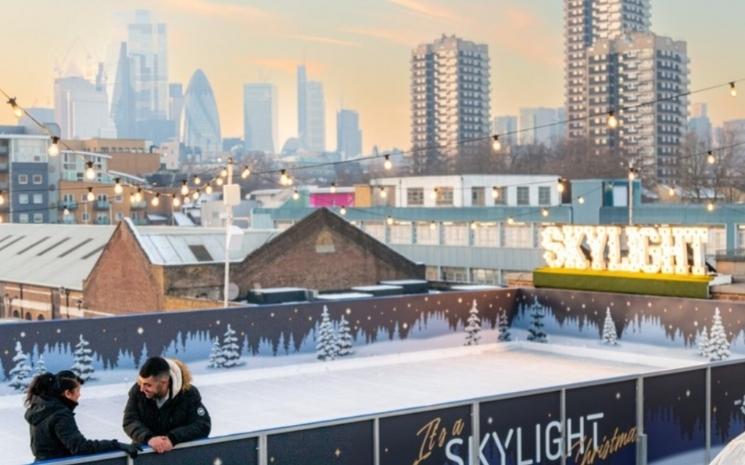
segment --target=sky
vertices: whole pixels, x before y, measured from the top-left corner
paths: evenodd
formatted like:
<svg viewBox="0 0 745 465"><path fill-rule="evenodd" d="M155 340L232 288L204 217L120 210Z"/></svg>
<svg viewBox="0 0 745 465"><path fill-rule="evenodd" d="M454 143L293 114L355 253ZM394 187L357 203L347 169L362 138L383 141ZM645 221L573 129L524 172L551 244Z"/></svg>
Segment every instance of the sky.
<svg viewBox="0 0 745 465"><path fill-rule="evenodd" d="M207 75L216 97L223 137L242 137L242 87L247 82L272 82L278 89L279 145L297 133L296 65L306 63L309 79L323 81L326 100L326 148L336 148L336 112L342 107L359 111L365 152L373 146L407 148L409 144L409 62L412 48L447 34L488 45L491 65L491 116L517 114L520 107L563 106L563 0L276 0L272 1L218 0L4 0L0 40L3 59L0 87L25 106L53 106L53 80L60 71L93 69L96 62L110 59L126 17L137 9L150 9L156 20L168 24L169 81L186 85L193 72L200 67ZM745 28L741 27L745 12L744 0L652 0L652 31L687 42L690 62L691 91L745 77ZM745 116L745 82L739 99L732 99L724 89L693 95L690 102L707 102L714 123ZM0 124L13 124L14 118L10 110L0 112Z"/></svg>

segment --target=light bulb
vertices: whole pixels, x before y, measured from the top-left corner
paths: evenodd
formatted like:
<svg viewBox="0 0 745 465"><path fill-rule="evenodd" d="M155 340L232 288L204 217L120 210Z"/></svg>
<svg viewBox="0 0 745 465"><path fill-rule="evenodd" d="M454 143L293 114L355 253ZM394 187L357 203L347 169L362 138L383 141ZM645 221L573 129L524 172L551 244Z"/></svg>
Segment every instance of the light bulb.
<svg viewBox="0 0 745 465"><path fill-rule="evenodd" d="M716 161L716 159L712 151L708 151L707 154L707 162L708 164L713 165Z"/></svg>
<svg viewBox="0 0 745 465"><path fill-rule="evenodd" d="M428 227L432 230L436 229L436 224L433 220Z"/></svg>
<svg viewBox="0 0 745 465"><path fill-rule="evenodd" d="M501 141L500 143L499 137L498 135L494 135L493 138L493 142L492 146L493 150L497 152L501 150L502 146Z"/></svg>
<svg viewBox="0 0 745 465"><path fill-rule="evenodd" d="M737 95L737 91L736 87L735 82L730 82L730 93L732 97L736 97Z"/></svg>
<svg viewBox="0 0 745 465"><path fill-rule="evenodd" d="M21 108L17 105L16 98L14 97L9 99L7 102L11 107L14 114L17 118L20 118L23 114L23 112Z"/></svg>
<svg viewBox="0 0 745 465"><path fill-rule="evenodd" d="M192 195L193 200L198 200L200 195L199 189L198 189L194 191Z"/></svg>
<svg viewBox="0 0 745 465"><path fill-rule="evenodd" d="M87 167L85 171L85 175L86 179L90 180L94 180L96 178L96 174L92 160L86 163Z"/></svg>
<svg viewBox="0 0 745 465"><path fill-rule="evenodd" d="M715 207L714 203L712 202L708 202L707 205L707 211L711 212L714 211Z"/></svg>
<svg viewBox="0 0 745 465"><path fill-rule="evenodd" d="M300 195L296 188L293 192L292 198L295 200L298 200L300 196Z"/></svg>
<svg viewBox="0 0 745 465"><path fill-rule="evenodd" d="M131 204L136 203L136 197L134 193L131 193L129 199Z"/></svg>
<svg viewBox="0 0 745 465"><path fill-rule="evenodd" d="M283 185L288 185L288 177L285 169L282 169L280 172L280 184Z"/></svg>
<svg viewBox="0 0 745 465"><path fill-rule="evenodd" d="M2 191L0 191L0 205L3 205L5 203L5 199Z"/></svg>
<svg viewBox="0 0 745 465"><path fill-rule="evenodd" d="M633 181L635 178L636 177L634 169L630 169L628 173L628 179L631 181Z"/></svg>
<svg viewBox="0 0 745 465"><path fill-rule="evenodd" d="M154 208L155 207L159 206L160 200L160 193L156 193L156 194L151 200L151 204Z"/></svg>
<svg viewBox="0 0 745 465"><path fill-rule="evenodd" d="M182 184L180 191L181 195L188 195L189 189L188 190L188 185L186 180L184 180L183 179Z"/></svg>
<svg viewBox="0 0 745 465"><path fill-rule="evenodd" d="M390 155L386 154L384 157L384 169L387 170L391 170L393 166L391 161L390 159Z"/></svg>
<svg viewBox="0 0 745 465"><path fill-rule="evenodd" d="M335 183L331 183L330 188L330 192L333 193L331 194L336 193L336 185Z"/></svg>
<svg viewBox="0 0 745 465"><path fill-rule="evenodd" d="M212 194L213 190L212 186L208 184L205 188L206 195L207 194Z"/></svg>
<svg viewBox="0 0 745 465"><path fill-rule="evenodd" d="M59 155L59 147L58 143L59 141L59 137L53 136L51 142L50 146L48 148L48 155L52 157L55 157Z"/></svg>
<svg viewBox="0 0 745 465"><path fill-rule="evenodd" d="M95 200L95 196L93 192L93 188L89 186L87 195L86 197L89 202L91 202Z"/></svg>
<svg viewBox="0 0 745 465"><path fill-rule="evenodd" d="M121 195L123 191L123 188L121 184L121 179L119 178L115 178L114 193L117 195Z"/></svg>
<svg viewBox="0 0 745 465"><path fill-rule="evenodd" d="M472 222L470 226L470 227L472 230L476 230L478 228L478 224L476 222Z"/></svg>
<svg viewBox="0 0 745 465"><path fill-rule="evenodd" d="M340 213L342 216L346 215L347 211L345 207L341 207L340 212Z"/></svg>
<svg viewBox="0 0 745 465"><path fill-rule="evenodd" d="M181 205L181 201L178 197L174 197L172 203L174 208L175 207L179 207Z"/></svg>
<svg viewBox="0 0 745 465"><path fill-rule="evenodd" d="M583 196L579 196L577 200L579 204L584 204L585 202L585 200Z"/></svg>
<svg viewBox="0 0 745 465"><path fill-rule="evenodd" d="M193 179L193 183L196 185L200 185L201 183L201 178L197 175L195 175Z"/></svg>
<svg viewBox="0 0 745 465"><path fill-rule="evenodd" d="M142 202L142 189L138 187L137 191L134 196L135 202L138 203Z"/></svg>
<svg viewBox="0 0 745 465"><path fill-rule="evenodd" d="M607 124L609 128L614 129L618 126L618 120L615 115L613 111L610 111L608 114Z"/></svg>
<svg viewBox="0 0 745 465"><path fill-rule="evenodd" d="M668 190L668 195L672 197L675 196L676 192L674 188L672 187L671 186Z"/></svg>
<svg viewBox="0 0 745 465"><path fill-rule="evenodd" d="M432 201L437 199L438 189L436 188L434 188L431 194Z"/></svg>
<svg viewBox="0 0 745 465"><path fill-rule="evenodd" d="M64 216L69 216L70 212L68 208L64 208L63 213Z"/></svg>
<svg viewBox="0 0 745 465"><path fill-rule="evenodd" d="M218 177L217 179L216 177L216 183L218 186L222 186L224 183L223 179L222 177Z"/></svg>
<svg viewBox="0 0 745 465"><path fill-rule="evenodd" d="M563 179L559 179L557 185L557 190L559 193L563 193L565 190L564 181Z"/></svg>
<svg viewBox="0 0 745 465"><path fill-rule="evenodd" d="M225 178L227 178L228 174L228 173L227 169L223 168L220 173L220 177Z"/></svg>
<svg viewBox="0 0 745 465"><path fill-rule="evenodd" d="M381 199L386 199L387 197L387 192L385 188L381 186L379 195Z"/></svg>
<svg viewBox="0 0 745 465"><path fill-rule="evenodd" d="M394 221L393 217L389 216L388 216L386 220L386 221L388 225L392 225L394 222Z"/></svg>
<svg viewBox="0 0 745 465"><path fill-rule="evenodd" d="M251 173L250 169L246 166L243 170L241 174L241 176L243 179L247 179L250 175Z"/></svg>
<svg viewBox="0 0 745 465"><path fill-rule="evenodd" d="M509 217L507 221L509 225L513 225L515 221L514 220L512 217Z"/></svg>
<svg viewBox="0 0 745 465"><path fill-rule="evenodd" d="M549 216L549 211L545 208L541 210L541 214L544 218L545 217Z"/></svg>
<svg viewBox="0 0 745 465"><path fill-rule="evenodd" d="M493 185L491 194L493 199L495 199L495 200L499 198L499 190L497 186L494 186Z"/></svg>

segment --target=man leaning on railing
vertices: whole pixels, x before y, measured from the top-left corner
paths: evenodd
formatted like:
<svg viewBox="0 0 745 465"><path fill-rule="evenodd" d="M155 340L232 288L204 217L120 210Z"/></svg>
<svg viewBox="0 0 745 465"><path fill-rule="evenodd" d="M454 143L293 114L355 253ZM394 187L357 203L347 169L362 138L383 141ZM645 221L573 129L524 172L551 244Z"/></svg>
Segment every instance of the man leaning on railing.
<svg viewBox="0 0 745 465"><path fill-rule="evenodd" d="M138 381L129 391L129 397L124 411L123 426L126 433L134 441L149 445L158 453L169 452L176 444L208 437L211 428L211 419L203 404L198 389L191 385L191 373L181 361L159 357L150 357L140 369Z"/></svg>

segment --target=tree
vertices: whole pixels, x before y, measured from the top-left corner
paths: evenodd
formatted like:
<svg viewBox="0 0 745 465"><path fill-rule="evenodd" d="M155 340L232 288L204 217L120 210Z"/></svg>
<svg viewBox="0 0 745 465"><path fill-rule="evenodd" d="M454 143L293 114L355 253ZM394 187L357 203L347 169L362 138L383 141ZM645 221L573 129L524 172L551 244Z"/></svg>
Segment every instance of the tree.
<svg viewBox="0 0 745 465"><path fill-rule="evenodd" d="M539 302L536 296L534 302L529 308L531 320L531 324L529 328L529 334L527 338L528 341L543 343L548 343L547 336L543 329L544 327L543 319L545 318L545 307Z"/></svg>
<svg viewBox="0 0 745 465"><path fill-rule="evenodd" d="M338 350L335 332L329 316L327 307L324 304L322 315L322 319L317 336L316 351L318 359L324 361L333 360L337 355Z"/></svg>
<svg viewBox="0 0 745 465"><path fill-rule="evenodd" d="M85 340L82 334L81 335L73 353L74 358L72 367L69 369L84 381L88 381L94 379L93 374L95 370L93 366L93 359L92 355L93 353L89 346L89 342Z"/></svg>
<svg viewBox="0 0 745 465"><path fill-rule="evenodd" d="M212 347L210 353L207 368L220 368L224 367L225 360L222 353L222 349L220 344L219 337L215 336Z"/></svg>
<svg viewBox="0 0 745 465"><path fill-rule="evenodd" d="M227 368L232 368L241 365L240 358L240 348L237 343L238 339L236 336L236 331L231 328L230 324L228 324L227 329L223 337L223 343L221 349L222 356L224 360L223 366Z"/></svg>
<svg viewBox="0 0 745 465"><path fill-rule="evenodd" d="M38 376L38 375L46 373L48 371L46 367L45 361L43 355L39 355L38 359L34 365L34 376Z"/></svg>
<svg viewBox="0 0 745 465"><path fill-rule="evenodd" d="M337 356L342 357L354 354L354 352L352 348L353 344L353 338L349 324L343 316L343 314L339 323L338 339L337 352Z"/></svg>
<svg viewBox="0 0 745 465"><path fill-rule="evenodd" d="M21 342L17 340L15 348L15 354L12 360L14 364L13 368L10 370L9 375L10 381L8 385L18 391L25 391L29 384L31 379L31 367L29 363L29 355L23 352Z"/></svg>
<svg viewBox="0 0 745 465"><path fill-rule="evenodd" d="M505 309L504 311L503 309L499 315L498 322L498 342L506 342L511 341L511 335L509 331L510 328Z"/></svg>
<svg viewBox="0 0 745 465"><path fill-rule="evenodd" d="M469 315L465 329L466 333L466 339L465 346L474 345L478 345L481 337L480 333L481 329L481 321L477 307L477 302L474 298L470 311L469 309Z"/></svg>
<svg viewBox="0 0 745 465"><path fill-rule="evenodd" d="M730 342L728 341L718 308L715 308L715 313L713 318L713 322L711 327L708 348L708 354L710 361L717 361L726 359L730 357Z"/></svg>
<svg viewBox="0 0 745 465"><path fill-rule="evenodd" d="M697 334L696 341L696 345L698 350L698 354L703 357L708 357L709 344L709 340L707 328L704 326L701 331Z"/></svg>
<svg viewBox="0 0 745 465"><path fill-rule="evenodd" d="M606 309L606 315L604 323L602 338L603 344L614 345L618 345L618 338L615 325L612 319L610 309L608 306Z"/></svg>

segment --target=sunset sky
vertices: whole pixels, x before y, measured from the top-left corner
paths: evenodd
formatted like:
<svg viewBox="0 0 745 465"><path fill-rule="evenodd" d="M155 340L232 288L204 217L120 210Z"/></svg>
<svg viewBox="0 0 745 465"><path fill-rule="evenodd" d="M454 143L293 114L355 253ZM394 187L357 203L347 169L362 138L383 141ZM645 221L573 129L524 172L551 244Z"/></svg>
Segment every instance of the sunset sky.
<svg viewBox="0 0 745 465"><path fill-rule="evenodd" d="M342 106L359 111L365 151L373 146L406 148L409 143L409 60L412 48L446 33L488 45L491 60L492 116L517 113L519 107L563 105L563 0L286 0L264 1L216 0L6 0L3 4L4 21L0 33L3 60L0 87L26 106L52 106L55 68L89 70L98 61L108 60L123 19L135 9L150 9L157 20L167 24L169 47L169 81L186 84L195 69L202 68L213 86L221 119L223 137L242 137L242 84L252 82L272 82L278 87L279 145L297 132L295 66L306 63L310 79L323 81L326 97L327 149L335 149L335 112ZM652 31L688 41L692 90L745 77L745 27L745 2L738 0L652 0ZM707 102L713 122L745 117L745 82L739 98L733 100L725 89L694 95L690 102ZM0 123L14 123L10 109L0 112Z"/></svg>

